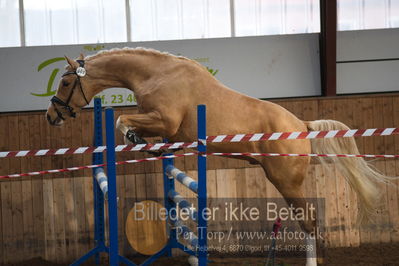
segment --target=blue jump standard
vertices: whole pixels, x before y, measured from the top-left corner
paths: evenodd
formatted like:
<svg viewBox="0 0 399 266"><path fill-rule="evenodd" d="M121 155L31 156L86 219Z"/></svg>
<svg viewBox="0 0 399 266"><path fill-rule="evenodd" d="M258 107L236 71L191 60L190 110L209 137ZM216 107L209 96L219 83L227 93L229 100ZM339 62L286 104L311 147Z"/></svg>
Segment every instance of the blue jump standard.
<svg viewBox="0 0 399 266"><path fill-rule="evenodd" d="M121 263L127 265L137 265L119 254L118 241L117 192L115 157L115 141L114 112L112 108L106 108L105 112L106 128L107 164L107 172L106 176L102 168L93 169L94 216L95 221L95 233L94 237L96 245L93 249L71 264L73 266L82 264L90 258L94 256L96 265L100 265L100 258L99 254L103 252L108 253L109 257L109 265L116 266ZM206 175L206 156L201 154L206 153L206 109L204 105L199 105L197 108L198 119L197 123L198 131L198 183L187 176L179 174L175 178L180 182L187 185L189 189L198 194L198 211L196 211L195 219L198 224L197 229L198 237L187 227L179 220L172 221L172 226L169 231L170 233L168 242L163 249L150 257L140 265L149 265L162 256L172 256L172 248L178 248L189 254L197 257L199 266L203 266L207 265L207 223L206 218L202 214L207 206ZM176 195L174 182L174 178L167 174L167 170L173 170L173 159L163 159L164 186L164 204L168 211L177 205L168 195ZM102 146L103 142L102 127L102 114L101 99L95 99L94 104L94 146ZM109 246L106 246L105 240L104 207L104 195L108 201ZM189 243L191 247L187 247L180 243L177 236L183 233L190 235ZM103 153L93 153L93 164L103 164Z"/></svg>

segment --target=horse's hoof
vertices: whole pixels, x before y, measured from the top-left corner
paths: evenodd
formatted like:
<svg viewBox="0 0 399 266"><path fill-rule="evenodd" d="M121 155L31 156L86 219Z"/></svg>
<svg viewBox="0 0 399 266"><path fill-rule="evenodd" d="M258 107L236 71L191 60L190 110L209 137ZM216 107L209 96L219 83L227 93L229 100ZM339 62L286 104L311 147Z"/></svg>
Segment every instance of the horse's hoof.
<svg viewBox="0 0 399 266"><path fill-rule="evenodd" d="M147 144L148 142L142 138L137 135L137 133L132 130L128 130L125 136L131 143L136 144Z"/></svg>
<svg viewBox="0 0 399 266"><path fill-rule="evenodd" d="M198 266L198 258L194 256L190 255L192 256L189 256L188 261L191 266Z"/></svg>
<svg viewBox="0 0 399 266"><path fill-rule="evenodd" d="M135 144L148 144L148 142L144 139L139 136L138 136L136 132L132 130L128 130L125 136L125 139L129 141L130 143ZM150 154L155 157L158 157L167 152L167 150L162 150L152 151L146 150L143 152L146 152ZM176 149L176 151L179 150L181 149Z"/></svg>

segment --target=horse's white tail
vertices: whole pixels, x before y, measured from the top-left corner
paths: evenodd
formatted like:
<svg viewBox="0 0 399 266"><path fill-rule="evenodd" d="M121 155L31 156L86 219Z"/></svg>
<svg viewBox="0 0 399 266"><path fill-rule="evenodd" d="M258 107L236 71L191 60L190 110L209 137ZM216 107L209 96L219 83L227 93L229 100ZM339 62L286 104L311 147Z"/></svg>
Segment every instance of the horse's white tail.
<svg viewBox="0 0 399 266"><path fill-rule="evenodd" d="M363 222L369 219L375 212L380 196L380 183L390 183L391 178L386 176L375 170L375 168L362 158L348 158L326 157L317 157L321 164L325 165L329 163L335 163L338 170L345 178L357 195L359 200L360 209L358 222ZM312 153L325 154L360 154L353 136L343 138L311 139ZM317 120L315 121L306 122L309 131L340 130L348 130L349 128L344 124L338 121L330 120Z"/></svg>

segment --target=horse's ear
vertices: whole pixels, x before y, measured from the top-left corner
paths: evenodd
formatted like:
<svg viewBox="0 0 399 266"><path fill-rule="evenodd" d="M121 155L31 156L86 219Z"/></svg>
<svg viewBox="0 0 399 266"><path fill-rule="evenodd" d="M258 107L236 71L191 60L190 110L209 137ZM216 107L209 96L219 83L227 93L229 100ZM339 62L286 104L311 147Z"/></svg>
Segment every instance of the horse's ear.
<svg viewBox="0 0 399 266"><path fill-rule="evenodd" d="M84 56L81 52L78 58L78 60L84 60Z"/></svg>
<svg viewBox="0 0 399 266"><path fill-rule="evenodd" d="M66 56L64 56L69 65L73 68L71 69L75 69L80 66L79 65L76 61L75 61L71 59Z"/></svg>

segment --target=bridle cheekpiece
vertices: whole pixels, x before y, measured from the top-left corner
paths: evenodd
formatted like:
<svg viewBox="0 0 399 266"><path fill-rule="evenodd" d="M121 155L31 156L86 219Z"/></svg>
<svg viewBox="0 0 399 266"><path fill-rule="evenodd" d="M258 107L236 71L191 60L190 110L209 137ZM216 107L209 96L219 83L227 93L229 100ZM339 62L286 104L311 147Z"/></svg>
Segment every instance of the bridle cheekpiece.
<svg viewBox="0 0 399 266"><path fill-rule="evenodd" d="M86 76L86 70L84 67L85 61L83 60L76 60L79 65L76 70L72 71L68 71L61 76L64 77L68 75L76 75L76 79L74 83L70 93L66 101L61 100L61 99L56 96L53 96L50 101L53 104L58 117L62 120L65 120L62 113L58 110L55 104L57 104L61 106L66 110L68 111L70 117L76 118L76 112L74 112L73 108L69 105L70 101L77 86L79 84L80 89L83 96L87 104L89 104L89 103L83 90L82 84L80 78Z"/></svg>

